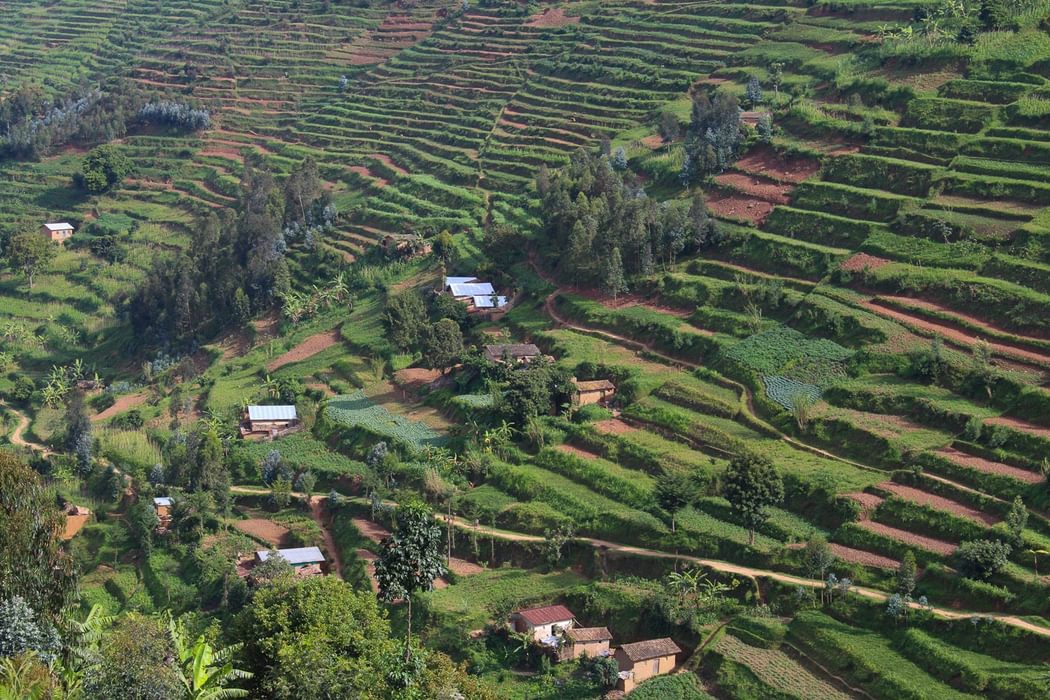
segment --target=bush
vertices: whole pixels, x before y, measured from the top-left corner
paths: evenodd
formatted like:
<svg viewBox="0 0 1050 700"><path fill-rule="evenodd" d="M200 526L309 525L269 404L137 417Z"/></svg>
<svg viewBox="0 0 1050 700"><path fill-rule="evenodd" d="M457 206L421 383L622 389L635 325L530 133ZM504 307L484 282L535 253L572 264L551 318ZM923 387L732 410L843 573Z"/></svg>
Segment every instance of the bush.
<svg viewBox="0 0 1050 700"><path fill-rule="evenodd" d="M960 570L967 576L981 580L986 580L1003 569L1006 565L1011 551L1010 545L1000 541L984 539L986 540L973 540L965 542L958 548L956 555Z"/></svg>

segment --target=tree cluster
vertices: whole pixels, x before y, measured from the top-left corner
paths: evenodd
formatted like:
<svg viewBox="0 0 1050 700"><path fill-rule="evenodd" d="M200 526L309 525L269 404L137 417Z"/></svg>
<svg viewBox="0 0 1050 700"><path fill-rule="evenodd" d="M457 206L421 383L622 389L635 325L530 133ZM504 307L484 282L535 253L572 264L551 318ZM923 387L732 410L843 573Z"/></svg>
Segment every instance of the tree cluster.
<svg viewBox="0 0 1050 700"><path fill-rule="evenodd" d="M385 320L391 341L398 349L421 353L425 364L429 367L442 370L450 368L458 362L464 351L463 330L470 326L466 305L446 295L430 293L426 298L423 293L413 290L389 297L387 301Z"/></svg>
<svg viewBox="0 0 1050 700"><path fill-rule="evenodd" d="M745 142L745 134L741 117L741 111L736 97L730 93L716 92L712 98L702 91L694 97L690 125L685 138L685 158L680 176L683 183L694 182L709 175L722 172L740 156ZM761 99L760 86L756 92L749 92L749 99Z"/></svg>
<svg viewBox="0 0 1050 700"><path fill-rule="evenodd" d="M574 154L568 166L553 173L541 168L536 184L543 201L542 212L545 235L550 249L559 252L558 273L577 284L600 288L613 296L626 290L626 278L635 274L650 274L659 263L672 264L680 254L706 246L716 234L701 194L697 193L691 198L660 203L648 197L634 175L618 173L607 157L593 155L581 150Z"/></svg>
<svg viewBox="0 0 1050 700"><path fill-rule="evenodd" d="M0 103L0 158L21 158L36 159L50 154L62 146L71 143L87 146L108 142L126 135L128 124L136 120L143 98L132 82L118 81L104 91L82 84L66 96L55 98L49 96L37 85L24 85Z"/></svg>
<svg viewBox="0 0 1050 700"><path fill-rule="evenodd" d="M127 299L125 310L139 338L152 338L163 344L182 346L214 334L226 326L242 324L251 314L271 308L290 287L290 276L285 255L287 247L283 237L284 197L269 172L248 160L241 182L241 196L236 215L227 210L209 214L196 225L189 248L172 257L159 257L136 291Z"/></svg>
<svg viewBox="0 0 1050 700"><path fill-rule="evenodd" d="M80 171L74 175L74 184L88 192L96 194L110 190L120 183L133 169L133 165L130 159L115 146L107 144L92 149L83 160Z"/></svg>
<svg viewBox="0 0 1050 700"><path fill-rule="evenodd" d="M211 124L210 112L206 109L196 108L185 103L168 100L146 103L139 109L138 118L144 123L168 126L178 129L191 132L203 130L209 128Z"/></svg>

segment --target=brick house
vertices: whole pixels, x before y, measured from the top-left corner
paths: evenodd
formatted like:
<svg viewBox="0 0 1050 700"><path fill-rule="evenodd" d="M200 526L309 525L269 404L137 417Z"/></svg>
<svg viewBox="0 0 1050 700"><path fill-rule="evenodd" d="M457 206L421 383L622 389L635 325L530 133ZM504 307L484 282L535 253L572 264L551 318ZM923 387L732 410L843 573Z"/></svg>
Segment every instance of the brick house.
<svg viewBox="0 0 1050 700"><path fill-rule="evenodd" d="M670 638L661 638L623 645L615 650L614 655L620 669L618 689L627 694L641 683L655 676L669 673L674 670L676 663L676 655L682 651Z"/></svg>

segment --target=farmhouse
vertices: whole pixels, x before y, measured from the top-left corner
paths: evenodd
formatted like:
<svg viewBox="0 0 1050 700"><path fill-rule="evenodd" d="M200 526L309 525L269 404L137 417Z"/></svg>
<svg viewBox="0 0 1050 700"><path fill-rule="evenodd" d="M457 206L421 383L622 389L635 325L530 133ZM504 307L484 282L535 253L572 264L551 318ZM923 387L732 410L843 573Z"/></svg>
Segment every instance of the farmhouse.
<svg viewBox="0 0 1050 700"><path fill-rule="evenodd" d="M321 566L325 563L325 557L317 546L296 548L280 549L276 552L293 567L297 576L311 576L323 574ZM255 563L261 563L267 560L270 555L269 551L262 550L255 553Z"/></svg>
<svg viewBox="0 0 1050 700"><path fill-rule="evenodd" d="M626 693L630 692L635 686L652 677L668 673L675 669L676 655L682 651L669 637L626 644L616 649L614 656L620 668L618 689Z"/></svg>
<svg viewBox="0 0 1050 700"><path fill-rule="evenodd" d="M574 405L581 406L595 404L605 404L615 393L615 386L610 380L579 381L573 377L574 391Z"/></svg>
<svg viewBox="0 0 1050 700"><path fill-rule="evenodd" d="M278 405L274 406L247 406L240 428L242 438L256 438L265 437L271 439L284 435L299 429L300 423L295 405Z"/></svg>
<svg viewBox="0 0 1050 700"><path fill-rule="evenodd" d="M542 356L540 349L535 344L496 344L484 346L484 357L491 362L510 364L526 364Z"/></svg>
<svg viewBox="0 0 1050 700"><path fill-rule="evenodd" d="M81 530L91 517L91 510L85 507L76 505L71 502L66 502L63 508L66 518L65 528L62 536L62 540L66 541L70 540Z"/></svg>
<svg viewBox="0 0 1050 700"><path fill-rule="evenodd" d="M610 643L612 639L612 633L605 627L576 627L564 631L565 645L559 650L558 661L577 659L585 655L592 658L602 656L608 656L610 652Z"/></svg>
<svg viewBox="0 0 1050 700"><path fill-rule="evenodd" d="M552 638L556 638L558 632L570 629L574 626L574 614L563 605L555 605L542 607L526 609L512 613L510 621L515 631L530 635L534 641L548 645Z"/></svg>
<svg viewBox="0 0 1050 700"><path fill-rule="evenodd" d="M153 500L153 506L156 511L159 521L156 530L159 533L166 532L172 520L172 513L174 502L171 497L155 497Z"/></svg>
<svg viewBox="0 0 1050 700"><path fill-rule="evenodd" d="M444 290L458 301L467 304L468 312L493 311L505 308L508 303L506 296L499 295L491 283L481 281L474 277L445 277L444 282Z"/></svg>
<svg viewBox="0 0 1050 700"><path fill-rule="evenodd" d="M50 240L56 242L63 243L74 234L74 228L71 224L64 222L46 223L42 225L41 233Z"/></svg>

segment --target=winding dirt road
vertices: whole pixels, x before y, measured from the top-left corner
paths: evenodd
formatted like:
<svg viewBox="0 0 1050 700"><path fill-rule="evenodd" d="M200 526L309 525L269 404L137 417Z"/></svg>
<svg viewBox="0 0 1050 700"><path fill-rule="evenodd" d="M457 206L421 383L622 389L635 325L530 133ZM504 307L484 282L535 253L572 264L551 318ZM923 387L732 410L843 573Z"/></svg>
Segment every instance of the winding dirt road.
<svg viewBox="0 0 1050 700"><path fill-rule="evenodd" d="M30 424L30 420L28 416L4 402L0 400L0 406L2 406L15 415L18 419L18 424L10 436L11 443L16 446L27 448L40 454L45 457L49 456L54 453L51 449L43 445L25 439L24 435Z"/></svg>

